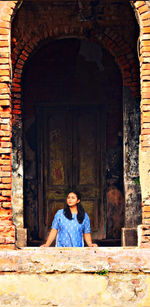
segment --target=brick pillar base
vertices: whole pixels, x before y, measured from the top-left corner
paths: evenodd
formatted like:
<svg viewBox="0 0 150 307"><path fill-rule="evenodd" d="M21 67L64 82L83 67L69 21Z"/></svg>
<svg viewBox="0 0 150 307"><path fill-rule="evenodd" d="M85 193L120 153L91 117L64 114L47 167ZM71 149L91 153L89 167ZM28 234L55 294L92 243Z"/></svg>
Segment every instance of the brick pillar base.
<svg viewBox="0 0 150 307"><path fill-rule="evenodd" d="M137 228L122 228L122 246L136 246L138 245L137 232Z"/></svg>
<svg viewBox="0 0 150 307"><path fill-rule="evenodd" d="M17 238L16 243L16 247L23 247L27 246L27 229L23 228L17 228L16 231Z"/></svg>
<svg viewBox="0 0 150 307"><path fill-rule="evenodd" d="M140 225L137 227L138 235L138 247L141 247L150 248L150 225L142 225L144 224Z"/></svg>

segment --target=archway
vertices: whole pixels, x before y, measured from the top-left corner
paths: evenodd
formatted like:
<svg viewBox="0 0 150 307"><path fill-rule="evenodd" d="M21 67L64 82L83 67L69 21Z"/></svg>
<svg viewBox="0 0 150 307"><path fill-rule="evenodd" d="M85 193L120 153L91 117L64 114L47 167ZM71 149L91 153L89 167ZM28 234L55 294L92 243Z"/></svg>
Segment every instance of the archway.
<svg viewBox="0 0 150 307"><path fill-rule="evenodd" d="M83 204L90 217L93 231L93 239L97 240L104 244L121 244L121 229L124 225L124 202L123 179L123 149L122 138L123 134L122 119L122 84L120 72L112 57L104 48L85 40L70 38L42 44L38 50L25 65L22 83L23 87L24 153L24 196L25 226L28 230L29 245L39 245L46 235L55 212L64 206L65 198L64 191L69 186L75 185L81 191Z"/></svg>
<svg viewBox="0 0 150 307"><path fill-rule="evenodd" d="M20 84L21 76L24 65L30 55L45 37L49 37L49 39L56 38L56 39L66 37L80 37L93 40L99 44L103 44L112 53L120 67L122 74L124 88L123 91L125 111L124 114L125 115L124 119L127 119L125 128L129 126L129 129L125 129L124 139L126 139L124 165L128 166L125 170L124 176L125 178L125 189L127 193L125 193L126 199L126 207L125 211L126 221L125 223L126 227L135 227L140 221L140 200L138 197L139 193L137 187L134 182L138 177L138 130L134 131L133 143L130 136L130 130L131 128L130 123L135 120L138 125L138 113L136 112L138 101L136 101L136 97L138 97L138 82L137 63L132 49L124 40L121 31L116 35L113 28L107 25L102 30L93 28L93 24L87 24L83 22L81 26L81 21L77 22L76 25L68 23L62 27L63 26L52 25L50 20L46 29L45 27L45 23L41 24L37 23L33 31L30 31L25 37L19 44L14 38L13 43L13 64L14 62L13 73L13 111L14 121L16 125L15 132L19 121L19 125L21 128L20 116L21 112L20 107L21 96L20 93L21 89ZM134 158L130 162L128 155L128 148L130 148ZM19 35L23 35L24 31L23 28ZM128 191L130 187L131 194L129 196ZM14 195L17 195L18 191L15 191ZM132 206L133 201L137 205ZM15 177L18 178L17 171ZM131 209L133 214L129 214ZM20 201L22 196L19 195ZM40 29L40 35L38 34ZM137 196L135 200L135 195ZM21 180L20 173L19 175Z"/></svg>

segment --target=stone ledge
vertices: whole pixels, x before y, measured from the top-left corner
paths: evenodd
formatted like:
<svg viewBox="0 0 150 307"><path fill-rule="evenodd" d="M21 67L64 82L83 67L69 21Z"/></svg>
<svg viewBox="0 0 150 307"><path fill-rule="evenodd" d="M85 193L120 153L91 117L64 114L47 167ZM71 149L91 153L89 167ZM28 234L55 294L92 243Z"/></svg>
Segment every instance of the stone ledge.
<svg viewBox="0 0 150 307"><path fill-rule="evenodd" d="M32 273L53 273L57 272L62 273L93 273L100 272L104 270L109 272L124 273L150 273L150 249L131 248L115 247L109 247L105 248L101 247L95 248L59 248L53 247L47 248L31 247L27 247L19 250L9 251L4 250L0 250L0 272Z"/></svg>

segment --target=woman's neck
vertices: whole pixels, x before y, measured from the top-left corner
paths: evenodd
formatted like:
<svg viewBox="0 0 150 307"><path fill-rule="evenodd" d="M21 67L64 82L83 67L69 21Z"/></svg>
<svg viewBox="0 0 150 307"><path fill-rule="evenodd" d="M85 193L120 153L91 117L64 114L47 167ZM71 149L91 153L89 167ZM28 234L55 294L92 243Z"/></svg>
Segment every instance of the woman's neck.
<svg viewBox="0 0 150 307"><path fill-rule="evenodd" d="M77 214L78 213L77 208L77 206L74 206L70 207L70 210L72 214Z"/></svg>

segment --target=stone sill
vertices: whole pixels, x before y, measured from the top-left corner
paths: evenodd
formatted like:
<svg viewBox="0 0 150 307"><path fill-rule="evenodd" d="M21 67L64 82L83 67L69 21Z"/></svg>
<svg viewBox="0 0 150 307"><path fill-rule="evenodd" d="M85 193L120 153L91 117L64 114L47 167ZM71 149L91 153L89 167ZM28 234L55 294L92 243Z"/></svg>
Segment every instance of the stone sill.
<svg viewBox="0 0 150 307"><path fill-rule="evenodd" d="M81 248L61 248L51 247L47 248L33 247L28 247L18 250L0 250L0 272L32 273L93 273L106 271L110 272L123 273L150 273L150 249L143 249L136 247L107 247L87 248L89 247Z"/></svg>

